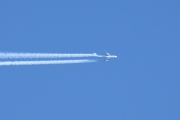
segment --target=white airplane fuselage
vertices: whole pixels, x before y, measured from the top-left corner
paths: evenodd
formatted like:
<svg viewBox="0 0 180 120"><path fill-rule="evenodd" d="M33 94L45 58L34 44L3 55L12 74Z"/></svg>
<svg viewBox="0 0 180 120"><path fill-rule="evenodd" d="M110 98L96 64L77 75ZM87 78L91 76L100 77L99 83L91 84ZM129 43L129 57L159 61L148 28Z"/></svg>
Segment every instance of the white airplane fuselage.
<svg viewBox="0 0 180 120"><path fill-rule="evenodd" d="M105 56L107 59L112 58L117 58L117 56L113 55L109 55L111 56Z"/></svg>

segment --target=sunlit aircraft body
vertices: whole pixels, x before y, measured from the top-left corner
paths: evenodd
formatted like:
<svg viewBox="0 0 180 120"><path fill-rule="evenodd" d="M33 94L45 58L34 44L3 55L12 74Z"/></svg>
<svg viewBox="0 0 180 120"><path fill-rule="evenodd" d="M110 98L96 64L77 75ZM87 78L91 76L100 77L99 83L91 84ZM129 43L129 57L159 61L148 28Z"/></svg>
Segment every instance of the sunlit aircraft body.
<svg viewBox="0 0 180 120"><path fill-rule="evenodd" d="M116 55L112 55L106 52L105 55L105 56L98 55L98 57L103 57L107 59L104 61L109 61L110 58L117 58L117 56Z"/></svg>

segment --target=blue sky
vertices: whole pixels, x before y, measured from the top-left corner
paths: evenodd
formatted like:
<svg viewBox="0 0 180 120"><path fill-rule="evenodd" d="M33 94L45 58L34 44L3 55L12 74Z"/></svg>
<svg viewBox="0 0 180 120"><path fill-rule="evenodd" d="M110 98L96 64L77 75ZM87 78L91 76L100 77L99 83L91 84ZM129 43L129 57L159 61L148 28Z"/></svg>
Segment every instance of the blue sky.
<svg viewBox="0 0 180 120"><path fill-rule="evenodd" d="M70 53L89 53L96 52L103 55L105 50L118 56L118 59L113 59L108 62L101 61L96 63L64 65L15 66L0 67L0 120L57 120L61 119L66 120L113 120L157 120L161 119L165 120L180 119L180 93L179 95L180 87L180 61L180 33L179 35L180 27L180 2L177 0L139 0L135 1L131 0L126 1L114 0L110 1L106 0L68 0L32 0L28 1L18 0L0 0L0 52L25 52Z"/></svg>

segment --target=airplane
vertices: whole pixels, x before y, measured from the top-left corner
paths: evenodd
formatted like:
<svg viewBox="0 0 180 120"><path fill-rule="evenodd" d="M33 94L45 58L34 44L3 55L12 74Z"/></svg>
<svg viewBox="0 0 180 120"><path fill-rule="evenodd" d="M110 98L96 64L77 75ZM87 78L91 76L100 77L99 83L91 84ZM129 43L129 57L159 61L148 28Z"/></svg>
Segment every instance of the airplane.
<svg viewBox="0 0 180 120"><path fill-rule="evenodd" d="M107 52L106 51L105 56L98 55L100 56L97 57L105 57L107 59L104 61L109 61L110 58L117 58L117 56L115 55L111 55L111 54Z"/></svg>

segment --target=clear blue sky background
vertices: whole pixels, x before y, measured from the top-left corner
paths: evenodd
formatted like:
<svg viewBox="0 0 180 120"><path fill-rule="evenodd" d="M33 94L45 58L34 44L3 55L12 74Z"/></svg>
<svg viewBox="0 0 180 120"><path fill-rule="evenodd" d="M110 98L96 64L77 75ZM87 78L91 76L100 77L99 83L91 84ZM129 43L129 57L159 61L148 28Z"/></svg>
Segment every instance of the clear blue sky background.
<svg viewBox="0 0 180 120"><path fill-rule="evenodd" d="M25 52L88 53L96 52L103 55L105 50L118 56L118 59L113 59L108 62L101 61L96 63L84 64L62 65L19 66L0 67L0 120L176 120L180 119L180 0L129 0L125 1L119 0L23 0L0 0L0 52Z"/></svg>

